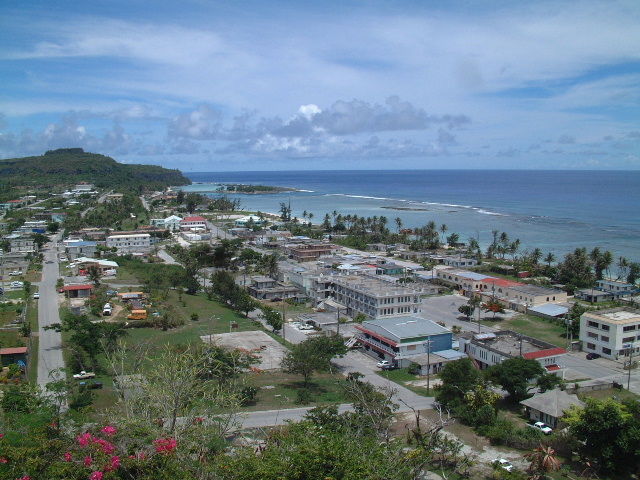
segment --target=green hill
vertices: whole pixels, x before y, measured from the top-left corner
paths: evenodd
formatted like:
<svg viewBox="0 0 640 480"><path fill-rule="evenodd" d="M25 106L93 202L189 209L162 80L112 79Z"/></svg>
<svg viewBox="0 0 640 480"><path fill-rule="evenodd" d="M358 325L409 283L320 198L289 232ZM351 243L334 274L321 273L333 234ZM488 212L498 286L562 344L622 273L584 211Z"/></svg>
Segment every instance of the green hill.
<svg viewBox="0 0 640 480"><path fill-rule="evenodd" d="M85 152L80 148L69 148L47 151L43 156L38 156L0 160L0 187L29 186L39 186L48 187L73 184L83 181L95 184L98 187L119 190L158 190L171 185L186 185L192 182L178 170L168 169L154 165L122 164L107 156Z"/></svg>

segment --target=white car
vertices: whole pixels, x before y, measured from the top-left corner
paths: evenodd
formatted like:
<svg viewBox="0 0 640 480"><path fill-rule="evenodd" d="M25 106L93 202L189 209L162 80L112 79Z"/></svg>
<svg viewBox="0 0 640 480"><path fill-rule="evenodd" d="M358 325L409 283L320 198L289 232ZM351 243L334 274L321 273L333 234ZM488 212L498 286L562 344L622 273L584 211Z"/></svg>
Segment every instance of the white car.
<svg viewBox="0 0 640 480"><path fill-rule="evenodd" d="M9 273L9 276L20 276L21 274L21 272L19 271L13 271Z"/></svg>
<svg viewBox="0 0 640 480"><path fill-rule="evenodd" d="M506 459L498 458L493 461L492 464L497 466L509 472L511 472L514 468L514 466L508 461Z"/></svg>
<svg viewBox="0 0 640 480"><path fill-rule="evenodd" d="M11 287L16 288L21 288L25 285L24 284L23 282L15 281L13 282L11 282Z"/></svg>
<svg viewBox="0 0 640 480"><path fill-rule="evenodd" d="M33 299L39 299L39 297L40 297L38 292L37 292L33 294Z"/></svg>
<svg viewBox="0 0 640 480"><path fill-rule="evenodd" d="M552 428L542 422L537 422L532 425L530 425L531 427L539 430L545 434L545 435L549 435L553 432Z"/></svg>
<svg viewBox="0 0 640 480"><path fill-rule="evenodd" d="M76 379L84 379L93 378L95 377L95 373L91 372L81 371L80 373L76 374L73 375L73 378Z"/></svg>
<svg viewBox="0 0 640 480"><path fill-rule="evenodd" d="M390 366L391 365L389 361L387 360L382 360L377 363L377 367L381 368Z"/></svg>
<svg viewBox="0 0 640 480"><path fill-rule="evenodd" d="M314 327L311 325L307 324L303 324L299 326L298 329L302 331L313 330L314 330Z"/></svg>

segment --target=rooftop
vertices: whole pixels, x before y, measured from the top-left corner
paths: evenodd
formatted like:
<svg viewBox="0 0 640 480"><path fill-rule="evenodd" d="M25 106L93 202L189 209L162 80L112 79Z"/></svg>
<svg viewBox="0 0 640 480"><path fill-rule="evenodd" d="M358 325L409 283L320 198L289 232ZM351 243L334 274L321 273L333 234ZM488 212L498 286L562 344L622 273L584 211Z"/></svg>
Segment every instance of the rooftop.
<svg viewBox="0 0 640 480"><path fill-rule="evenodd" d="M537 296L546 295L556 295L564 292L560 290L554 289L552 288L542 287L535 285L523 284L515 286L509 288L514 291L520 292L525 294Z"/></svg>
<svg viewBox="0 0 640 480"><path fill-rule="evenodd" d="M204 217L200 216L188 216L183 219L182 222L205 222L206 220Z"/></svg>
<svg viewBox="0 0 640 480"><path fill-rule="evenodd" d="M338 275L333 277L334 283L345 287L376 296L415 295L419 293L417 290L381 279L376 276L366 275L357 275L351 274L349 275Z"/></svg>
<svg viewBox="0 0 640 480"><path fill-rule="evenodd" d="M610 323L621 324L640 322L640 310L625 307L584 313L583 316L585 316Z"/></svg>
<svg viewBox="0 0 640 480"><path fill-rule="evenodd" d="M28 350L26 346L24 347L16 347L0 348L0 355L7 355L22 354L26 354Z"/></svg>
<svg viewBox="0 0 640 480"><path fill-rule="evenodd" d="M562 417L563 413L573 405L581 407L585 405L575 394L569 394L565 391L557 389L553 389L543 393L539 393L528 399L521 401L520 404L541 412L556 418Z"/></svg>
<svg viewBox="0 0 640 480"><path fill-rule="evenodd" d="M362 322L362 328L378 333L386 337L399 341L406 339L450 333L450 330L432 321L420 317L410 316L401 316Z"/></svg>
<svg viewBox="0 0 640 480"><path fill-rule="evenodd" d="M465 278L470 280L479 281L488 279L492 279L496 278L487 275L475 272L464 270L458 270L450 269L446 270L442 269L443 274L450 274Z"/></svg>
<svg viewBox="0 0 640 480"><path fill-rule="evenodd" d="M506 330L493 333L478 334L473 337L473 343L479 344L491 349L501 354L511 357L521 357L532 359L560 355L566 353L565 350L554 345L529 337Z"/></svg>

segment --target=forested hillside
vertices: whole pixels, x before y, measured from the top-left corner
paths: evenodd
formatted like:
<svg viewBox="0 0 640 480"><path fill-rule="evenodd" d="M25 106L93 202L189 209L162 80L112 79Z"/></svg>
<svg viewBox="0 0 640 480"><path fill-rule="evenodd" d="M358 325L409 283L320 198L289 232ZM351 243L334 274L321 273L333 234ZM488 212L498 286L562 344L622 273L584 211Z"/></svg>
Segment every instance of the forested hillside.
<svg viewBox="0 0 640 480"><path fill-rule="evenodd" d="M99 187L120 190L145 190L160 189L172 185L184 185L192 183L178 170L168 169L153 165L144 165L122 164L107 156L86 152L79 148L69 148L47 151L44 155L29 157L0 160L0 187L25 186L44 186L65 185L85 181L94 184Z"/></svg>

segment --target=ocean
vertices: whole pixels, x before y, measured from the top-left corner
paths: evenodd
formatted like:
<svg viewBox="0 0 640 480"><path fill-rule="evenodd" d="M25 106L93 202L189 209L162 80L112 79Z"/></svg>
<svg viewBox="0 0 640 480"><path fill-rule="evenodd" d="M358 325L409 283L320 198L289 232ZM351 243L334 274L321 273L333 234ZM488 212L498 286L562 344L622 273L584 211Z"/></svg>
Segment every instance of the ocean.
<svg viewBox="0 0 640 480"><path fill-rule="evenodd" d="M314 213L313 222L321 222L326 213L356 214L360 216L387 216L389 228L395 229L395 218L400 217L405 228L421 226L432 220L448 227L447 235L455 231L464 242L471 236L478 238L484 247L491 241L491 230L506 231L512 239L520 238L523 251L537 247L560 256L577 247L598 247L612 251L616 260L620 255L640 262L640 171L560 171L484 170L404 170L360 171L212 172L185 173L195 184L183 188L187 191L211 192L216 183L261 184L296 188L303 191L258 195L229 195L241 199L243 209L277 213L281 202L291 203L293 214L300 217L304 210Z"/></svg>

